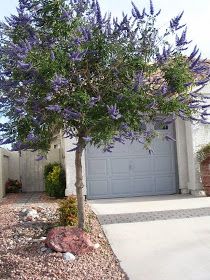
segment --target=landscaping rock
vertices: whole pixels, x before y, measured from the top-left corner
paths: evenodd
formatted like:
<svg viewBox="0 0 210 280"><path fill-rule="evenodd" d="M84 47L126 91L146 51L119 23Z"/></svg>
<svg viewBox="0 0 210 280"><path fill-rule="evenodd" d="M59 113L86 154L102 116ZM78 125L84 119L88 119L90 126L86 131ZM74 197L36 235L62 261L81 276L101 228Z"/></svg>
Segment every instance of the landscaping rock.
<svg viewBox="0 0 210 280"><path fill-rule="evenodd" d="M68 252L64 253L63 256L64 260L69 261L74 261L76 258L72 253Z"/></svg>
<svg viewBox="0 0 210 280"><path fill-rule="evenodd" d="M28 211L29 210L25 208L21 210L21 214L26 215L27 215Z"/></svg>
<svg viewBox="0 0 210 280"><path fill-rule="evenodd" d="M41 247L40 251L43 252L47 251L49 249L45 247Z"/></svg>
<svg viewBox="0 0 210 280"><path fill-rule="evenodd" d="M94 244L91 242L89 237L87 233L86 233L81 229L77 228L65 227L56 227L58 228L53 228L48 234L45 242L49 248L50 248L57 252L64 252L62 253L71 252L77 255L83 255L83 254L91 252L94 248Z"/></svg>
<svg viewBox="0 0 210 280"><path fill-rule="evenodd" d="M21 216L24 216L24 221L34 221L34 220L39 218L38 212L34 209L22 209L20 213Z"/></svg>
<svg viewBox="0 0 210 280"><path fill-rule="evenodd" d="M27 214L28 218L30 216L34 218L38 218L39 217L38 212L34 209L32 209L28 211Z"/></svg>
<svg viewBox="0 0 210 280"><path fill-rule="evenodd" d="M94 245L94 249L97 249L101 246L99 245L101 244L97 243L95 244Z"/></svg>

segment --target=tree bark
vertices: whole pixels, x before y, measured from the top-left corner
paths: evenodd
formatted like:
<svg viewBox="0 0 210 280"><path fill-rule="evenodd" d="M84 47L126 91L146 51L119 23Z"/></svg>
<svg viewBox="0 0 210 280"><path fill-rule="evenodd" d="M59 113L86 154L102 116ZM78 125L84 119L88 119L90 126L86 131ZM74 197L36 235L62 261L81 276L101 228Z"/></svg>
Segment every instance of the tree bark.
<svg viewBox="0 0 210 280"><path fill-rule="evenodd" d="M75 153L75 158L76 176L76 184L75 182L77 198L78 212L78 227L82 229L84 229L85 223L84 203L83 188L84 188L82 172L82 155L84 148L80 146L78 149ZM80 143L80 138L79 141Z"/></svg>

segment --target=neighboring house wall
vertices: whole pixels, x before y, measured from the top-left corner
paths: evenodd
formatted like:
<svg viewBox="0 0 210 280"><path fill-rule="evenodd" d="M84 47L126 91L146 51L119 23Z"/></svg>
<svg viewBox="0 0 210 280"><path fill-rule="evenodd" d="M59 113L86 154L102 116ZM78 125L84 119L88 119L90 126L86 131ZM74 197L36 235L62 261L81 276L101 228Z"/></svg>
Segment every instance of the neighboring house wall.
<svg viewBox="0 0 210 280"><path fill-rule="evenodd" d="M20 179L19 156L18 152L12 152L8 150L1 148L0 149L0 200L5 194L5 184L8 179Z"/></svg>

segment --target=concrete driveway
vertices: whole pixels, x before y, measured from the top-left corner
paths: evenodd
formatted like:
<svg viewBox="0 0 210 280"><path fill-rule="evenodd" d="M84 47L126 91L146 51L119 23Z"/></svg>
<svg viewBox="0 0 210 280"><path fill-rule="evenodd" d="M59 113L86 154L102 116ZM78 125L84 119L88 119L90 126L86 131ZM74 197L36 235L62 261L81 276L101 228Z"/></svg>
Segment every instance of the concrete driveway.
<svg viewBox="0 0 210 280"><path fill-rule="evenodd" d="M191 196L173 195L171 196L166 196L135 198L96 200L90 202L94 211L98 216L107 237L115 254L121 262L121 266L128 275L130 280L210 280L210 198L206 197L198 198Z"/></svg>

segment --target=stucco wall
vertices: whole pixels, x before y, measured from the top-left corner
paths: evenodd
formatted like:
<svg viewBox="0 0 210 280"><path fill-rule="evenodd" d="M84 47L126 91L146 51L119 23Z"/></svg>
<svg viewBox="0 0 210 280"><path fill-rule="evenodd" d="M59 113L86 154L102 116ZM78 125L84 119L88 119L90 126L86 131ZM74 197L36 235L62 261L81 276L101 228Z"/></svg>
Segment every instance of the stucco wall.
<svg viewBox="0 0 210 280"><path fill-rule="evenodd" d="M75 152L68 152L68 150L73 149L71 148L76 147L72 144L75 143L75 139L72 139L64 138L64 143L65 157L66 175L66 181L67 185L66 192L66 196L73 194L75 194L75 181L76 177L75 162ZM82 158L83 174L83 181L85 185L84 190L84 194L85 196L87 192L86 185L85 165L85 157L84 153Z"/></svg>
<svg viewBox="0 0 210 280"><path fill-rule="evenodd" d="M183 120L179 119L177 119L175 123L176 137L176 145L177 159L177 163L179 187L182 193L188 193L188 184L189 180L188 165L187 148L186 129L185 123Z"/></svg>
<svg viewBox="0 0 210 280"><path fill-rule="evenodd" d="M5 184L8 179L8 178L13 179L20 179L20 175L19 160L19 156L18 152L12 152L8 150L1 148L0 149L0 200L5 194Z"/></svg>

